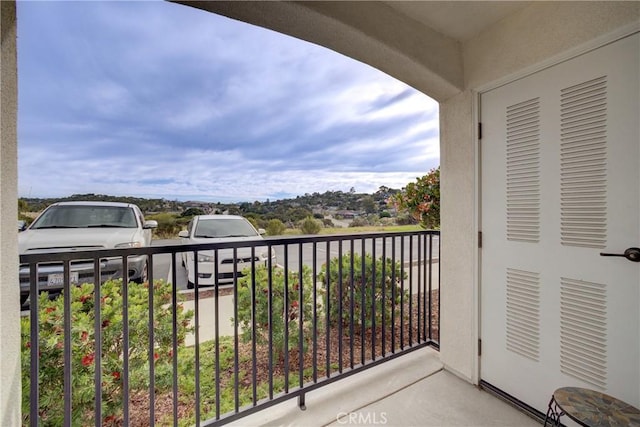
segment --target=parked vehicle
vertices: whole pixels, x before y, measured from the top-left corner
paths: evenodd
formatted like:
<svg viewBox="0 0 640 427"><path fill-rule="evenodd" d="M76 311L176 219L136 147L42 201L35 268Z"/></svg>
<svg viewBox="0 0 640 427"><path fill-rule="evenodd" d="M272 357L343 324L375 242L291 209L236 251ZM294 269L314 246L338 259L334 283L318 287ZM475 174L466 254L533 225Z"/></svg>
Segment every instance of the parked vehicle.
<svg viewBox="0 0 640 427"><path fill-rule="evenodd" d="M179 236L184 244L193 244L219 242L263 240L264 229L256 230L248 220L240 216L230 215L198 215L193 218L188 225L188 229L180 232ZM215 251L211 250L198 251L198 286L208 286L232 282L236 277L234 273L234 265L236 265L237 276L241 276L244 268L251 265L252 260L251 253L251 248L236 248L236 259L234 259L234 249L220 249L217 253L217 261ZM187 285L189 289L193 289L196 283L195 270L195 251L183 252L182 264L186 267L188 280ZM254 258L255 263L268 263L269 251L267 247L260 247L255 249ZM272 266L276 264L275 251L271 250ZM217 279L214 275L216 262L217 264Z"/></svg>
<svg viewBox="0 0 640 427"><path fill-rule="evenodd" d="M146 221L139 207L133 204L110 202L61 202L50 205L37 217L29 227L18 235L19 249L20 254L41 253L60 251L112 249L150 246L152 229L157 227L157 221ZM60 263L38 264L38 291L58 292L63 288L63 265ZM75 261L70 264L70 280L71 284L94 283L94 264L90 261ZM128 257L128 279L142 283L148 279L148 265L147 256ZM102 260L100 283L110 279L123 277L122 258L108 258ZM28 299L30 291L30 273L28 265L20 265L20 275L21 305Z"/></svg>

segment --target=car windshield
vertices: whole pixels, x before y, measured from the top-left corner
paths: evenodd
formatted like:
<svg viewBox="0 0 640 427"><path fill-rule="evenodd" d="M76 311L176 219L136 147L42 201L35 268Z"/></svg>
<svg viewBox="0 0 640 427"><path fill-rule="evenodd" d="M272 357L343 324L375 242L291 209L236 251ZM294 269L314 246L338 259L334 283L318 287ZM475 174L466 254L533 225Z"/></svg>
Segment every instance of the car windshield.
<svg viewBox="0 0 640 427"><path fill-rule="evenodd" d="M194 233L194 237L211 238L236 237L245 237L256 236L258 235L256 231L250 223L244 219L237 219L219 218L217 219L200 219L197 223L196 228Z"/></svg>
<svg viewBox="0 0 640 427"><path fill-rule="evenodd" d="M71 205L59 205L48 208L32 225L31 229L62 228L88 228L92 227L99 228L136 228L137 226L135 215L132 209L127 207L109 206Z"/></svg>

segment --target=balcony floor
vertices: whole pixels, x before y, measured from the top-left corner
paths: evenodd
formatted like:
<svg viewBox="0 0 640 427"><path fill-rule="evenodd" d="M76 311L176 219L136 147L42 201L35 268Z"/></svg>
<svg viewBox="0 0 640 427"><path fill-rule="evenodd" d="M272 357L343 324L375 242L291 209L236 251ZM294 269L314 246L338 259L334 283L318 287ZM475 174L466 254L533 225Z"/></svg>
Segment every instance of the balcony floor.
<svg viewBox="0 0 640 427"><path fill-rule="evenodd" d="M537 421L494 396L464 381L443 369L438 352L428 348L419 350L309 393L306 397L307 410L301 411L297 406L297 400L293 399L241 419L229 425L235 426L361 426L381 425L392 426L513 426L524 427L541 425Z"/></svg>

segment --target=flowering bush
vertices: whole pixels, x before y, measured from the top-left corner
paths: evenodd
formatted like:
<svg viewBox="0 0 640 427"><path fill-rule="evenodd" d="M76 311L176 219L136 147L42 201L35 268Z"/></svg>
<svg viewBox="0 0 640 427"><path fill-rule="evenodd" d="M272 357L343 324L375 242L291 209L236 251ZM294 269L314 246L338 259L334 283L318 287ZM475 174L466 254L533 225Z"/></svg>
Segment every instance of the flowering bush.
<svg viewBox="0 0 640 427"><path fill-rule="evenodd" d="M394 262L389 258L378 258L375 263L375 269L373 257L369 254L365 254L363 272L363 258L358 254L353 254L353 275L351 271L351 254L346 254L341 257L331 259L328 270L329 282L328 302L330 321L332 325L337 325L341 320L343 325L349 325L351 321L351 290L353 286L353 321L355 326L361 326L363 318L365 328L372 327L374 317L373 312L375 306L375 321L378 326L382 323L383 312L387 321L391 321L391 314L394 307L399 305L401 300L401 290L400 285L401 279L406 278L406 272L402 269L401 262ZM326 285L327 281L327 266L324 264L318 278ZM342 306L342 320L340 316L340 302ZM364 307L361 301L364 292ZM340 262L343 266L340 275ZM373 275L375 270L375 284Z"/></svg>
<svg viewBox="0 0 640 427"><path fill-rule="evenodd" d="M258 344L269 344L269 329L271 325L274 356L275 360L282 360L286 345L284 337L285 325L285 319L288 319L288 350L297 349L299 342L299 314L302 309L304 349L312 337L311 333L313 302L313 292L310 268L304 265L301 279L298 272L288 272L288 282L285 290L285 274L283 268L273 268L271 274L272 278L271 293L271 310L269 306L269 269L265 266L256 266L255 271L255 308L256 340ZM243 329L242 338L245 342L252 339L252 287L251 269L244 269L244 276L238 282L238 318L234 320ZM303 299L298 298L301 284L303 288ZM288 303L285 308L285 291L287 295ZM269 323L269 314L270 310L272 315Z"/></svg>
<svg viewBox="0 0 640 427"><path fill-rule="evenodd" d="M440 167L430 170L427 175L417 178L415 183L408 183L401 193L397 193L388 201L399 211L408 211L421 225L424 229L439 229L440 223Z"/></svg>
<svg viewBox="0 0 640 427"><path fill-rule="evenodd" d="M122 418L123 391L122 387L123 359L127 356L129 363L130 391L143 388L148 384L149 362L149 285L128 284L128 307L129 345L128 354L124 355L122 280L105 282L101 287L100 312L100 354L103 424L119 423ZM94 284L85 284L71 288L71 390L72 425L90 425L94 423L96 342L94 299ZM39 300L39 368L40 420L43 425L62 425L64 419L63 406L64 367L64 294L55 299L50 299L48 293L41 293ZM171 284L158 280L153 286L154 297L153 310L154 353L152 362L159 370L172 364L172 342L173 312L171 306ZM21 320L22 342L22 409L25 423L29 423L30 355L30 318L24 316ZM183 343L193 314L177 304L178 327L177 340L179 344Z"/></svg>

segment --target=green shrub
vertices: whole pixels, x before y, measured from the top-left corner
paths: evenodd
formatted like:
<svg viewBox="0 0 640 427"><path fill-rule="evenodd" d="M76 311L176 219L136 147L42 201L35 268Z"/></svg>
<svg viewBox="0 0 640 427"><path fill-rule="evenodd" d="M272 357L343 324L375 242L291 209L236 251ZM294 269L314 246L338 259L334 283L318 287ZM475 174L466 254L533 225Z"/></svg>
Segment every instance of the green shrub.
<svg viewBox="0 0 640 427"><path fill-rule="evenodd" d="M327 227L331 228L335 227L335 225L331 219L329 218L324 218L322 221L324 226Z"/></svg>
<svg viewBox="0 0 640 427"><path fill-rule="evenodd" d="M186 217L191 218L197 215L204 215L206 214L204 210L200 208L189 207L180 214L181 217Z"/></svg>
<svg viewBox="0 0 640 427"><path fill-rule="evenodd" d="M168 213L157 213L159 214L150 215L145 219L152 220L156 220L158 223L158 227L153 230L155 238L173 238L177 236L177 234L182 228L186 218L188 223L188 218L183 217L179 217L174 214Z"/></svg>
<svg viewBox="0 0 640 427"><path fill-rule="evenodd" d="M362 304L362 295L364 290L364 328L370 328L373 323L373 309L375 305L375 320L377 325L381 325L383 310L387 321L390 321L393 307L398 306L401 300L400 280L407 277L400 262L394 262L389 258L383 261L382 256L375 261L375 285L373 280L374 264L371 254L365 255L363 273L362 257L358 254L353 254L353 277L351 273L351 254L344 254L341 259L337 257L331 259L329 266L329 290L328 294L329 318L332 325L337 325L340 320L339 305L342 301L342 325L350 325L351 290L353 286L354 304L354 325L361 326L363 313ZM327 268L324 264L318 277L326 286L327 280ZM342 266L341 275L339 270L340 262ZM405 290L405 297L409 294ZM340 282L342 291L340 293Z"/></svg>
<svg viewBox="0 0 640 427"><path fill-rule="evenodd" d="M302 308L303 330L303 345L305 349L312 338L311 334L313 307L313 291L310 267L304 266L301 281L298 272L288 272L286 292L284 270L280 268L273 268L271 274L272 278L271 295L271 323L273 344L272 348L275 360L283 360L286 345L284 337L285 325L285 318L288 318L288 350L298 349L299 337L299 313ZM256 340L258 344L269 344L269 269L265 266L257 266L255 270L255 287L252 285L251 268L243 270L244 275L238 282L238 318L233 321L243 329L242 338L246 343L252 339L252 293L255 288L255 307ZM302 282L303 300L299 299L299 290ZM285 308L285 291L289 302Z"/></svg>
<svg viewBox="0 0 640 427"><path fill-rule="evenodd" d="M349 227L359 227L366 226L370 225L368 220L364 217L357 217L353 219L349 225Z"/></svg>
<svg viewBox="0 0 640 427"><path fill-rule="evenodd" d="M123 391L122 386L123 358L127 357L129 361L130 392L142 389L148 385L149 362L149 327L148 284L142 285L131 283L128 288L129 346L128 355L124 355L122 280L105 282L101 287L101 324L102 416L103 424L118 424L122 418ZM72 425L93 425L95 397L94 382L96 344L94 298L94 284L71 287L71 313ZM64 418L62 401L64 382L64 294L52 300L46 292L39 296L39 365L40 421L42 425L62 425ZM173 312L169 304L171 297L171 284L158 280L153 286L154 296L153 312L154 316L154 362L157 372L169 371L172 361L172 338ZM22 344L22 410L24 423L29 424L30 356L30 317L22 317L21 322ZM182 304L177 304L178 331L177 342L183 344L193 313L183 311ZM166 390L170 389L171 381L158 381L155 386L158 391L163 384Z"/></svg>
<svg viewBox="0 0 640 427"><path fill-rule="evenodd" d="M322 224L317 220L310 216L309 216L303 220L300 227L303 234L318 234L322 228Z"/></svg>
<svg viewBox="0 0 640 427"><path fill-rule="evenodd" d="M285 233L286 227L282 221L278 219L271 219L268 223L267 228L266 226L266 231L269 236L281 235Z"/></svg>

